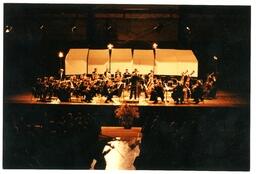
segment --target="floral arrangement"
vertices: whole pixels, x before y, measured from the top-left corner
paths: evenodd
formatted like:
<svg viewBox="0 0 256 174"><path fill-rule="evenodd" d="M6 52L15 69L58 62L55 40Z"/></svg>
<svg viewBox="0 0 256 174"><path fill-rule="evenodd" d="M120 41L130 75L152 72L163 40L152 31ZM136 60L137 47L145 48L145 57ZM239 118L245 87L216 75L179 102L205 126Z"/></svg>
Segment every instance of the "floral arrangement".
<svg viewBox="0 0 256 174"><path fill-rule="evenodd" d="M126 128L130 128L132 125L133 121L135 118L139 118L139 110L137 106L133 106L129 105L126 103L123 104L115 110L115 117L119 119L120 120L122 125Z"/></svg>

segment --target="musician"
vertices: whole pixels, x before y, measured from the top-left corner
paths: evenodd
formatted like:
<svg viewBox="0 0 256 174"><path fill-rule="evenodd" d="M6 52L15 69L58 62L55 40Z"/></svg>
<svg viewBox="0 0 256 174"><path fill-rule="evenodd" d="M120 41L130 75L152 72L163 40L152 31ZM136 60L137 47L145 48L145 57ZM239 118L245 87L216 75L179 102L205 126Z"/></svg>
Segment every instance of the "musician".
<svg viewBox="0 0 256 174"><path fill-rule="evenodd" d="M104 79L106 80L111 79L111 74L108 68L107 67L104 73Z"/></svg>
<svg viewBox="0 0 256 174"><path fill-rule="evenodd" d="M162 102L164 102L164 89L163 84L161 80L157 80L157 85L156 83L155 89L157 93L157 96L160 97Z"/></svg>
<svg viewBox="0 0 256 174"><path fill-rule="evenodd" d="M187 72L182 72L180 81L181 85L184 85L186 80L186 76L187 78L186 74L188 73L188 70L185 71Z"/></svg>
<svg viewBox="0 0 256 174"><path fill-rule="evenodd" d="M148 75L149 80L150 79L154 79L154 71L152 70L151 69L149 74Z"/></svg>
<svg viewBox="0 0 256 174"><path fill-rule="evenodd" d="M79 80L83 80L84 79L84 75L86 74L80 74L79 79Z"/></svg>
<svg viewBox="0 0 256 174"><path fill-rule="evenodd" d="M132 75L133 73L137 73L138 75L139 71L135 68L133 72L132 71Z"/></svg>
<svg viewBox="0 0 256 174"><path fill-rule="evenodd" d="M40 98L40 97L42 93L42 88L41 83L42 85L42 79L41 78L37 78L35 83L32 88L32 93L35 98Z"/></svg>
<svg viewBox="0 0 256 174"><path fill-rule="evenodd" d="M155 82L154 81L155 79L154 78L150 78L149 80L148 78L147 87L149 88L153 87Z"/></svg>
<svg viewBox="0 0 256 174"><path fill-rule="evenodd" d="M191 96L190 83L191 82L185 82L183 86L184 98L184 100L185 98L188 103Z"/></svg>
<svg viewBox="0 0 256 174"><path fill-rule="evenodd" d="M196 83L192 88L192 96L196 104L198 104L200 100L203 101L203 82L202 84L201 80L197 80Z"/></svg>
<svg viewBox="0 0 256 174"><path fill-rule="evenodd" d="M91 91L95 97L96 94L100 94L101 92L102 80L98 78L96 79L91 81Z"/></svg>
<svg viewBox="0 0 256 174"><path fill-rule="evenodd" d="M62 82L64 83L60 83L58 88L56 92L57 92L57 95L60 100L60 101L65 102L69 102L71 97L71 90L70 83Z"/></svg>
<svg viewBox="0 0 256 174"><path fill-rule="evenodd" d="M122 75L120 71L119 70L118 68L115 73L114 78L118 77L117 76L121 77Z"/></svg>
<svg viewBox="0 0 256 174"><path fill-rule="evenodd" d="M215 73L213 73L212 77L211 75L212 83L212 89L210 95L210 97L215 98L216 98L217 88L217 74Z"/></svg>
<svg viewBox="0 0 256 174"><path fill-rule="evenodd" d="M33 88L33 91L32 91L35 98L39 98L41 100L39 101L44 101L51 100L51 97L55 95L55 80L53 76L50 77L38 78Z"/></svg>
<svg viewBox="0 0 256 174"><path fill-rule="evenodd" d="M105 103L112 102L114 101L112 99L114 95L118 95L116 96L120 97L119 94L119 92L121 88L121 86L119 86L119 83L113 84L113 83L112 81L108 81L105 86L105 94L107 98L105 102Z"/></svg>
<svg viewBox="0 0 256 174"><path fill-rule="evenodd" d="M209 74L206 81L205 86L205 93L207 98L209 99L216 98L217 88L217 84L216 75L213 71L213 73Z"/></svg>
<svg viewBox="0 0 256 174"><path fill-rule="evenodd" d="M107 98L105 101L105 103L106 103L110 102L108 101L113 102L112 98L114 94L113 95L114 88L113 87L113 83L110 79L109 81L107 81L104 87L104 91L105 95Z"/></svg>
<svg viewBox="0 0 256 174"><path fill-rule="evenodd" d="M191 88L191 82L190 84L191 80L191 77L194 73L196 71L193 70L190 74L186 75L184 79L184 86L188 86L186 87Z"/></svg>
<svg viewBox="0 0 256 174"><path fill-rule="evenodd" d="M78 79L78 77L74 75L75 76L71 76L70 80L72 92L72 95L76 96L76 98L78 98L80 93L79 88L80 82L81 84L81 78L80 80L81 76L80 75Z"/></svg>
<svg viewBox="0 0 256 174"><path fill-rule="evenodd" d="M122 78L118 78L120 77L118 75L116 79L115 78L115 83L114 87L116 90L115 94L113 95L118 95L116 96L121 97L124 87L125 87L123 81L122 83Z"/></svg>
<svg viewBox="0 0 256 174"><path fill-rule="evenodd" d="M147 88L148 90L146 83L145 77L142 75L140 75L139 85L138 96L140 96L140 93L143 92L145 93L145 98L148 98L148 93Z"/></svg>
<svg viewBox="0 0 256 174"><path fill-rule="evenodd" d="M89 82L84 81L82 86L80 87L82 87L81 91L82 89L81 94L83 95L84 101L89 102L87 103L91 103L92 100L94 95L93 89L92 82L88 81Z"/></svg>
<svg viewBox="0 0 256 174"><path fill-rule="evenodd" d="M137 97L138 83L140 79L138 75L138 74L137 70L133 72L130 80L131 88L130 95L130 99L132 99L133 95L136 100Z"/></svg>
<svg viewBox="0 0 256 174"><path fill-rule="evenodd" d="M189 102L189 98L191 97L191 92L190 88L191 90L191 85L190 80L191 82L191 75L194 73L194 69L190 74L186 74L188 73L188 69L187 71L182 73L182 76L180 81L183 86L184 99L188 100L186 101Z"/></svg>
<svg viewBox="0 0 256 174"><path fill-rule="evenodd" d="M175 102L176 104L181 103L183 103L184 99L183 84L182 86L181 82L178 82L177 86L173 89L173 92L171 96Z"/></svg>
<svg viewBox="0 0 256 174"><path fill-rule="evenodd" d="M54 94L54 82L55 80L53 76L50 76L47 83L48 85L47 94L48 92L48 99L51 100L51 99Z"/></svg>
<svg viewBox="0 0 256 174"><path fill-rule="evenodd" d="M123 74L123 81L125 84L125 89L128 89L129 79L131 75L128 70L129 69L125 69L125 72Z"/></svg>
<svg viewBox="0 0 256 174"><path fill-rule="evenodd" d="M156 103L158 103L158 97L160 97L163 103L164 101L164 90L163 85L161 80L156 80L156 82L151 93L150 101L154 101L154 105Z"/></svg>
<svg viewBox="0 0 256 174"><path fill-rule="evenodd" d="M59 71L60 76L60 80L63 80L64 71L65 70L61 68Z"/></svg>
<svg viewBox="0 0 256 174"><path fill-rule="evenodd" d="M92 80L98 79L99 78L99 74L98 73L97 68L94 68L94 71L92 73Z"/></svg>
<svg viewBox="0 0 256 174"><path fill-rule="evenodd" d="M114 82L117 83L121 82L122 80L122 78L120 74L117 74L114 79Z"/></svg>
<svg viewBox="0 0 256 174"><path fill-rule="evenodd" d="M125 72L123 74L123 78L127 78L130 77L130 73L129 73L128 69L125 69Z"/></svg>
<svg viewBox="0 0 256 174"><path fill-rule="evenodd" d="M48 77L45 76L41 82L41 86L40 84L41 88L41 93L40 100L42 101L46 101L46 98L48 94L49 86Z"/></svg>
<svg viewBox="0 0 256 174"><path fill-rule="evenodd" d="M83 96L82 92L86 87L86 81L87 81L84 75L78 84L77 83L76 94L79 96Z"/></svg>
<svg viewBox="0 0 256 174"><path fill-rule="evenodd" d="M151 69L149 73L144 75L145 83L148 84L151 79L151 82L154 78L154 71L152 70Z"/></svg>

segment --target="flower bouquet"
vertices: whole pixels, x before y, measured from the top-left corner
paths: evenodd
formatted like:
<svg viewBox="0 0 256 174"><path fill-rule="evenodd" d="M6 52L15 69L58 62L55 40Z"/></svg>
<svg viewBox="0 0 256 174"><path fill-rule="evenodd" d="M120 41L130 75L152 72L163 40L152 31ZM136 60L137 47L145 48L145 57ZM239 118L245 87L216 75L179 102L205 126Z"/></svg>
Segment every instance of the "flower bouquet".
<svg viewBox="0 0 256 174"><path fill-rule="evenodd" d="M133 106L129 105L126 103L123 104L115 110L115 117L119 119L121 123L124 128L129 129L132 127L133 122L135 118L139 118L139 110L137 106Z"/></svg>

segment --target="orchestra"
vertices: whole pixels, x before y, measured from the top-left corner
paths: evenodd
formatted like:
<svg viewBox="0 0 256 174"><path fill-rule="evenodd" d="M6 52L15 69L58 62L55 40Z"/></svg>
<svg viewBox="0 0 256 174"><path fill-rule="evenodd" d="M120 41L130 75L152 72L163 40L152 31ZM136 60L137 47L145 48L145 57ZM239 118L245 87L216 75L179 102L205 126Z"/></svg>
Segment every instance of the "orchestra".
<svg viewBox="0 0 256 174"><path fill-rule="evenodd" d="M205 83L201 80L190 78L194 71L189 74L188 71L181 73L180 80L175 79L171 81L164 81L159 77L155 76L152 69L148 74L143 75L136 69L130 74L127 68L123 74L117 69L113 76L107 68L102 75L98 73L97 68L95 68L91 75L83 74L79 75L65 76L59 79L55 79L53 76L40 78L37 78L35 83L32 88L33 96L41 101L50 101L53 96L57 97L60 101L65 102L71 101L71 97L82 98L80 100L88 103L92 102L95 96L102 96L106 97L105 103L113 102L113 97L115 96L120 98L125 91L129 93L129 100L138 100L142 93L144 93L145 100L154 104L158 103L158 101L167 102L167 95L173 99L175 104L190 103L191 100L196 104L205 99L211 99L216 97L217 88L216 81L216 74L212 73L207 76Z"/></svg>

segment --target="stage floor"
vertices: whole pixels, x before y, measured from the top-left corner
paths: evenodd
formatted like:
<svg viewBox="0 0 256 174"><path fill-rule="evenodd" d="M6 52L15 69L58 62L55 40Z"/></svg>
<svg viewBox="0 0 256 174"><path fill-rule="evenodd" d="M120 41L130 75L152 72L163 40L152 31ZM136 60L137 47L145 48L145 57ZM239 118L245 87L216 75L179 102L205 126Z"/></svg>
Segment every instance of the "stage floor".
<svg viewBox="0 0 256 174"><path fill-rule="evenodd" d="M192 99L187 100L186 99L184 104L175 104L169 93L168 92L165 96L165 100L164 102L160 101L160 97L158 100L159 100L157 104L154 104L153 101L150 101L144 97L143 93L140 98L135 101L136 100L129 100L128 94L126 94L119 98L120 97L113 97L113 102L107 103L105 103L106 98L98 96L93 98L93 100L91 103L87 103L82 101L81 98L72 97L70 102L62 102L58 99L54 97L53 97L51 101L46 102L42 102L40 101L36 98L34 98L30 92L26 92L15 95L8 96L4 101L5 103L28 104L35 104L56 105L56 104L63 105L97 105L116 106L120 105L125 101L129 101L132 103L130 104L135 104L139 106L155 106L178 107L242 107L248 105L249 105L249 101L248 97L238 93L233 93L225 91L218 91L217 96L217 98L209 100L210 99L206 99L198 104L195 104Z"/></svg>

